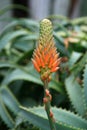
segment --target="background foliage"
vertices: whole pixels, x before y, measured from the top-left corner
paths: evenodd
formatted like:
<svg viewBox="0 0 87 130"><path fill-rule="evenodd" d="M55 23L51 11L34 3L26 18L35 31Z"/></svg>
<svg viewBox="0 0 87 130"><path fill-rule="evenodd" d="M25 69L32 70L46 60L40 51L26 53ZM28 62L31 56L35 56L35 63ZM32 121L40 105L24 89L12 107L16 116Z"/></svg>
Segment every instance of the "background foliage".
<svg viewBox="0 0 87 130"><path fill-rule="evenodd" d="M50 130L48 121L44 110L43 103L43 98L44 94L43 89L43 85L40 79L39 75L33 67L32 62L31 64L32 53L36 45L39 35L39 22L28 19L15 19L9 23L2 31L0 35L0 119L1 117L0 124L0 128L4 130L8 129L13 130ZM49 16L53 23L54 33L54 39L59 53L62 58L62 62L60 66L60 70L56 73L52 75L52 80L50 84L49 83L49 88L53 97L52 104L55 117L56 121L56 126L57 130L87 130L87 18L85 17L72 20L65 17L55 16Z"/></svg>

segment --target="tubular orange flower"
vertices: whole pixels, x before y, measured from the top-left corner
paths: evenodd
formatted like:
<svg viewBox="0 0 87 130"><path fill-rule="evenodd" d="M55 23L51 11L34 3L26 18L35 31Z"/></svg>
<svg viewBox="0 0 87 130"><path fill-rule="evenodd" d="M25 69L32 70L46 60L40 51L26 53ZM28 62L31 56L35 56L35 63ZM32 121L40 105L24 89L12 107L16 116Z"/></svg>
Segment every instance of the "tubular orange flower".
<svg viewBox="0 0 87 130"><path fill-rule="evenodd" d="M35 68L41 75L41 78L44 82L45 80L50 81L50 77L51 73L56 71L60 68L59 67L60 62L59 53L57 53L57 48L56 50L55 44L53 38L52 30L52 26L51 22L47 19L45 19L41 21L40 26L40 35L37 47L36 48L33 53L33 56L32 61Z"/></svg>

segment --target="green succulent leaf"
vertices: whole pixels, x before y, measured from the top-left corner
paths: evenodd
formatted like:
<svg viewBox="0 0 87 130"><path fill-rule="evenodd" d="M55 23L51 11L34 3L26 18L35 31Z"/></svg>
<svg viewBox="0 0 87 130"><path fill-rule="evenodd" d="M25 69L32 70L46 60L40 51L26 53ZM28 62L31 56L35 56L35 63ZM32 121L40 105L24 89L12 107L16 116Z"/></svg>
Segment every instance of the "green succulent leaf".
<svg viewBox="0 0 87 130"><path fill-rule="evenodd" d="M84 88L83 87L84 91L84 94L86 102L86 106L87 104L87 64L86 64L84 72L83 84Z"/></svg>
<svg viewBox="0 0 87 130"><path fill-rule="evenodd" d="M82 55L81 53L76 52L72 52L71 56L69 60L69 65L71 69L72 67L79 59Z"/></svg>
<svg viewBox="0 0 87 130"><path fill-rule="evenodd" d="M38 84L42 84L42 83L39 77L38 76L37 74L37 78L35 74L34 76L35 72L34 74L30 72L30 73L23 71L25 70L20 69L16 69L12 71L13 72L6 76L7 77L3 80L2 84L8 84L16 80L24 80L33 82Z"/></svg>
<svg viewBox="0 0 87 130"><path fill-rule="evenodd" d="M72 74L73 72L75 76L77 76L79 72L83 69L86 63L87 59L87 51L82 57L80 61L76 64L71 67Z"/></svg>
<svg viewBox="0 0 87 130"><path fill-rule="evenodd" d="M17 114L17 112L21 109L19 108L20 104L12 93L10 89L6 86L1 86L0 90L2 98L4 103L9 109L11 111L16 114Z"/></svg>
<svg viewBox="0 0 87 130"><path fill-rule="evenodd" d="M13 128L14 125L14 122L10 114L9 113L6 108L1 97L1 95L0 95L0 115L5 124L4 122L9 128ZM1 94L1 93L0 93Z"/></svg>
<svg viewBox="0 0 87 130"><path fill-rule="evenodd" d="M36 30L36 27L39 28L39 26L38 22L34 21L35 20L22 19L20 20L15 20L13 21L9 24L3 29L2 34L6 34L4 33L9 32L9 29L13 29L13 28L18 26L22 27L26 27L28 29L32 28L33 26Z"/></svg>
<svg viewBox="0 0 87 130"><path fill-rule="evenodd" d="M10 68L8 67L13 68L16 66L14 64L7 62L3 61L5 62L0 62L0 68L5 68L7 67Z"/></svg>
<svg viewBox="0 0 87 130"><path fill-rule="evenodd" d="M58 37L59 36L55 33L54 32L54 36L56 44L58 51L62 53L64 55L69 57L69 52L65 49L64 44L64 42L62 38Z"/></svg>
<svg viewBox="0 0 87 130"><path fill-rule="evenodd" d="M10 40L14 40L13 39L18 37L21 36L28 34L28 32L24 30L20 30L16 31L8 33L1 38L0 43L0 52L6 45L7 44L10 42L12 41Z"/></svg>
<svg viewBox="0 0 87 130"><path fill-rule="evenodd" d="M51 88L63 94L65 94L65 91L63 87L62 83L61 83L54 79L51 79L53 80L49 83L48 87L49 85L49 88Z"/></svg>
<svg viewBox="0 0 87 130"><path fill-rule="evenodd" d="M82 89L80 85L80 83L79 85L74 76L75 75L70 75L72 76L68 76L70 77L66 79L65 83L67 92L71 102L73 106L78 113L83 116L84 115L86 110L84 102Z"/></svg>
<svg viewBox="0 0 87 130"><path fill-rule="evenodd" d="M53 111L56 122L55 125L56 125L56 129L58 130L62 129L60 130L85 130L87 127L87 122L85 120L78 116L68 111L60 109L54 108L52 108L52 112ZM46 113L45 112L43 107L40 107L28 109L23 107L20 108L22 109L20 114L19 115L36 126L40 128L42 129L40 130L50 130L49 124Z"/></svg>
<svg viewBox="0 0 87 130"><path fill-rule="evenodd" d="M16 65L18 64L11 63L7 62L9 63L5 62L1 62L0 65L1 68L6 67L15 68L15 70L13 70L8 74L7 75L2 82L2 85L6 85L9 84L14 81L19 80L24 80L28 81L42 85L43 85L40 79L40 76L39 75L35 70L31 64L28 66L24 68L20 66ZM49 88L51 88L63 94L65 94L65 92L63 88L62 89L62 84L61 83L56 81L56 79L55 81L53 76L52 80L49 85ZM23 59L19 59L18 62L19 62ZM22 56L21 58L23 58Z"/></svg>

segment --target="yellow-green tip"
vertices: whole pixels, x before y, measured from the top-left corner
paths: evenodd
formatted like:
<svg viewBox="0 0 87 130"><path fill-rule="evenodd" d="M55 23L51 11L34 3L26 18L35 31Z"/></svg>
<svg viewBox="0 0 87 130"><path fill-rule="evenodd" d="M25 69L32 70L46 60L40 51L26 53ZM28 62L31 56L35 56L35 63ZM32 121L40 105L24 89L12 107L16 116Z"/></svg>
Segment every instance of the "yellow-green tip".
<svg viewBox="0 0 87 130"><path fill-rule="evenodd" d="M48 44L50 40L51 40L53 36L53 29L51 21L48 19L43 19L40 23L40 32L39 43L43 45L47 43L48 41Z"/></svg>

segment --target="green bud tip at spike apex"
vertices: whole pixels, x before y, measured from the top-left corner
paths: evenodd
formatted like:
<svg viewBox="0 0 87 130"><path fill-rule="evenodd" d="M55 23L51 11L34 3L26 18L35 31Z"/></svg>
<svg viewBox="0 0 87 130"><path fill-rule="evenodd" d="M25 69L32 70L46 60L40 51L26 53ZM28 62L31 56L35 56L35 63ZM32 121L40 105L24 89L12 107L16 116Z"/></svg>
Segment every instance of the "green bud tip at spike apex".
<svg viewBox="0 0 87 130"><path fill-rule="evenodd" d="M43 45L50 42L51 39L52 41L53 35L53 29L51 21L47 19L43 19L40 23L40 31L39 42L42 46Z"/></svg>

